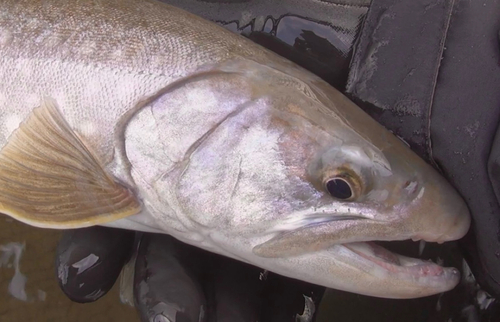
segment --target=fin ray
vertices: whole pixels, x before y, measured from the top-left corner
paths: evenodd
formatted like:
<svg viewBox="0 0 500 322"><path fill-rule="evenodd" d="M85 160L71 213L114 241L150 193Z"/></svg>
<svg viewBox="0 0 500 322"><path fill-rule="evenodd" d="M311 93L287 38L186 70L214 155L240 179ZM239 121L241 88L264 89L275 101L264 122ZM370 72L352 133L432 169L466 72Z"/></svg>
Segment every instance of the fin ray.
<svg viewBox="0 0 500 322"><path fill-rule="evenodd" d="M71 128L60 113L54 100L46 98L40 107L36 108L11 136L6 144L0 152L0 211L18 220L34 226L52 228L76 228L101 224L123 218L140 212L141 206L131 190L114 180L103 168L98 160Z"/></svg>

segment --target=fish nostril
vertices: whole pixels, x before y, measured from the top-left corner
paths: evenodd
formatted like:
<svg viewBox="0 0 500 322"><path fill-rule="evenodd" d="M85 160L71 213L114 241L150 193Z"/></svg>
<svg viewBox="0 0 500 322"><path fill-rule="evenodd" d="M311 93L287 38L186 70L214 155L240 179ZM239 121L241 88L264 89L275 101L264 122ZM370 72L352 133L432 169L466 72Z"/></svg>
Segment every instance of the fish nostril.
<svg viewBox="0 0 500 322"><path fill-rule="evenodd" d="M416 192L418 187L418 183L415 181L407 180L409 181L406 181L402 188L404 190L410 195Z"/></svg>

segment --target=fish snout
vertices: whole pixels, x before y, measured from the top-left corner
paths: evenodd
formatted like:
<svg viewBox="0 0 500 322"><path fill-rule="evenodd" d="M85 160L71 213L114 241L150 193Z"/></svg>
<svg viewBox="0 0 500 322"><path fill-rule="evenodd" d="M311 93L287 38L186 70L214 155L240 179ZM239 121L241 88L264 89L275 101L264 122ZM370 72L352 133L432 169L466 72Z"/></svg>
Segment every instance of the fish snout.
<svg viewBox="0 0 500 322"><path fill-rule="evenodd" d="M415 199L412 205L414 214L414 219L416 223L415 229L415 233L412 237L413 240L422 240L441 243L459 239L465 235L469 229L471 220L469 210L466 204L460 195L443 179L433 184L427 185L420 194L420 197Z"/></svg>

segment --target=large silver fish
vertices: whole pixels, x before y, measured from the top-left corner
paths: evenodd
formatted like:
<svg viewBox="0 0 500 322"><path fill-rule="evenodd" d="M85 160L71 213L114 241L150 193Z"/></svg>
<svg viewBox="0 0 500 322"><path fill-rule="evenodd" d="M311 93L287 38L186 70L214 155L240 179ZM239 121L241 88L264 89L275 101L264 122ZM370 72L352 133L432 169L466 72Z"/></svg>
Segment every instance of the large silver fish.
<svg viewBox="0 0 500 322"><path fill-rule="evenodd" d="M332 87L310 73L247 40L187 12L149 0L0 0L0 212L37 227L64 228L103 225L170 234L185 242L295 278L330 287L373 296L393 298L414 298L450 290L459 282L458 270L394 254L368 241L409 239L442 242L461 238L469 228L469 215L465 203L446 181L399 140Z"/></svg>

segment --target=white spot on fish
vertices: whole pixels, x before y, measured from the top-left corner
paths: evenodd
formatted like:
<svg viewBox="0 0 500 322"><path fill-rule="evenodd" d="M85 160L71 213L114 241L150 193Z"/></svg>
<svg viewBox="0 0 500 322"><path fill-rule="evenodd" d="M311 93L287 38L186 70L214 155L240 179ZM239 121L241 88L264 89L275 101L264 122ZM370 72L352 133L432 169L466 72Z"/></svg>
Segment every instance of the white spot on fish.
<svg viewBox="0 0 500 322"><path fill-rule="evenodd" d="M120 49L116 49L118 50L113 51L112 56L113 57L117 59L122 57L123 53L124 52Z"/></svg>
<svg viewBox="0 0 500 322"><path fill-rule="evenodd" d="M51 97L57 102L60 108L62 113L64 114L64 112L68 105L70 105L68 102L68 97L66 92L62 91L57 91L53 92ZM41 104L39 103L37 106L38 106Z"/></svg>
<svg viewBox="0 0 500 322"><path fill-rule="evenodd" d="M39 95L37 94L31 94L26 96L24 101L26 105L26 108L31 110L32 109L41 105L41 99ZM31 70L29 69L24 71L26 72L24 73L28 73L28 75L22 75L25 77L32 77L30 76Z"/></svg>
<svg viewBox="0 0 500 322"><path fill-rule="evenodd" d="M17 115L9 115L11 116L7 116L4 121L4 125L3 125L7 132L7 133L11 133L18 128L20 124L22 121L21 117Z"/></svg>
<svg viewBox="0 0 500 322"><path fill-rule="evenodd" d="M14 255L13 265L15 272L14 276L9 284L8 289L9 293L15 298L23 301L27 301L28 299L25 289L27 279L25 275L20 272L20 261L22 253L24 250L25 245L18 243L12 242L5 245L0 245L0 249L3 253L0 259L0 267L5 266L12 267L12 263L10 263L10 258Z"/></svg>
<svg viewBox="0 0 500 322"><path fill-rule="evenodd" d="M73 264L72 267L77 268L77 274L80 274L84 272L88 269L92 267L99 259L99 257L94 254L91 254L81 260Z"/></svg>
<svg viewBox="0 0 500 322"><path fill-rule="evenodd" d="M88 120L84 120L83 122L82 120L78 126L78 130L77 128L78 133L83 135L90 136L96 135L98 130L94 122Z"/></svg>
<svg viewBox="0 0 500 322"><path fill-rule="evenodd" d="M61 38L57 36L52 33L48 33L43 41L45 47L46 46L48 48L55 48L59 46L64 42Z"/></svg>
<svg viewBox="0 0 500 322"><path fill-rule="evenodd" d="M0 29L0 47L5 47L9 45L12 41L14 37L13 36L12 32L6 29Z"/></svg>
<svg viewBox="0 0 500 322"><path fill-rule="evenodd" d="M102 87L100 83L96 81L92 81L94 82L89 82L86 86L86 95L89 97L94 97L92 96L98 93L102 90Z"/></svg>
<svg viewBox="0 0 500 322"><path fill-rule="evenodd" d="M60 47L59 51L61 56L64 56L62 57L70 55L70 50L67 46L65 47Z"/></svg>
<svg viewBox="0 0 500 322"><path fill-rule="evenodd" d="M196 87L189 90L186 94L186 98L188 102L196 102L203 101L205 104L193 104L193 110L205 111L207 106L214 106L218 104L218 100L216 95L210 88Z"/></svg>
<svg viewBox="0 0 500 322"><path fill-rule="evenodd" d="M79 288L82 288L85 284L86 283L81 283L80 285L79 283Z"/></svg>
<svg viewBox="0 0 500 322"><path fill-rule="evenodd" d="M90 55L96 52L98 47L96 42L94 41L87 41L84 46L80 46L79 50L81 54L86 55Z"/></svg>
<svg viewBox="0 0 500 322"><path fill-rule="evenodd" d="M19 61L17 67L16 65L16 69L20 74L20 76L25 77L31 77L32 73L32 71L29 65L27 64L23 64L22 61Z"/></svg>

